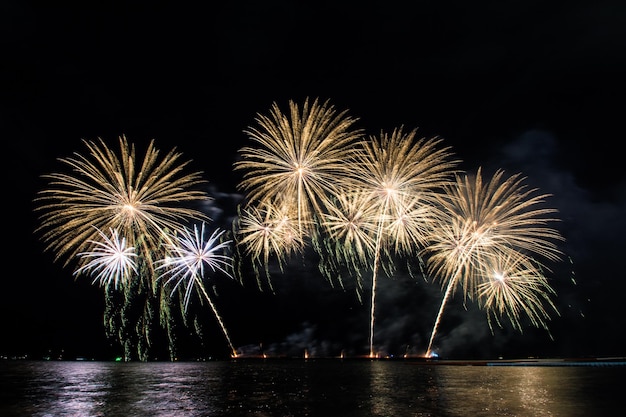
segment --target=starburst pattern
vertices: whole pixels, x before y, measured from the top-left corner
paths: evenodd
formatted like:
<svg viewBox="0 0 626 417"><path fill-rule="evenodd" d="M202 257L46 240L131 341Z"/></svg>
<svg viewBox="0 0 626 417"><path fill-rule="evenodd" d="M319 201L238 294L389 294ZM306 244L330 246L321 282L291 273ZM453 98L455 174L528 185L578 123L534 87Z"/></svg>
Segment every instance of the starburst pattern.
<svg viewBox="0 0 626 417"><path fill-rule="evenodd" d="M232 257L224 253L229 247L231 240L220 241L225 231L217 229L205 241L205 223L203 222L200 229L195 225L192 231L184 227L174 238L174 242L168 244L170 255L157 262L157 270L161 270L160 278L168 277L165 286L173 284L172 294L181 286L185 288L184 303L186 312L194 290L199 291L208 302L220 325L223 333L231 349L233 357L237 355L221 316L205 287L204 281L205 273L205 265L214 273L219 271L231 278L232 262Z"/></svg>
<svg viewBox="0 0 626 417"><path fill-rule="evenodd" d="M220 273L232 278L235 273L233 258L227 254L234 241L234 253L251 262L260 288L262 270L271 289L270 265L277 265L281 272L292 255L303 254L309 242L320 256L320 269L327 278L335 278L343 285L343 271L356 280L360 300L366 273L371 273L369 356L374 357L375 300L379 270L391 276L397 256L427 260L427 273L439 280L445 291L426 352L428 356L445 306L457 289L486 311L490 328L508 319L516 330L523 331L523 316L535 326L547 329L550 312L558 312L550 297L555 294L543 272L549 270L543 262L560 260L560 233L548 225L555 221L556 209L542 208L548 196L526 187L520 174L506 178L500 169L490 181L483 182L481 168L474 177L458 171L451 151L440 138L416 139L416 130L395 129L391 132L365 138L362 130L353 128L356 120L325 102L305 100L302 106L289 100L289 112L284 114L275 102L267 115L257 114L256 125L244 130L254 145L241 148L234 168L244 174L237 188L247 194L233 225L233 241L225 241L224 231L217 230L205 241L205 213L184 206L210 198L196 187L203 185L200 172L183 173L189 162L180 162L181 154L173 150L161 158L152 140L143 159L137 158L135 148L124 136L119 138L120 153L113 152L102 140L84 141L88 154L59 159L72 172L44 175L49 184L35 199L41 223L36 230L57 261L76 262L75 276L89 275L105 289L107 305L116 317L105 317L107 332L118 336L128 358L135 342L142 357L147 357L151 320L158 315L163 323L173 319L168 302L176 294L186 314L194 293L210 304L235 357L236 352L207 287L204 273ZM202 227L186 228L192 220L202 220ZM167 333L171 343L176 338L168 326ZM161 296L166 287L171 287L170 297ZM130 306L146 298L144 306ZM144 316L126 316L137 310Z"/></svg>
<svg viewBox="0 0 626 417"><path fill-rule="evenodd" d="M457 175L455 183L445 186L443 193L439 194L439 216L429 244L424 251L428 259L427 264L429 273L439 279L446 290L431 336L427 352L428 356L446 303L458 288L462 288L464 297L476 298L476 288L485 278L485 265L493 265L494 259L511 259L521 255L534 259L535 255L551 262L559 260L561 255L557 242L564 240L558 231L548 225L559 220L554 217L555 209L544 207L548 194L539 194L537 189L527 187L520 173L504 179L504 171L498 170L489 182L483 183L481 167L475 176ZM533 317L533 311L526 312Z"/></svg>
<svg viewBox="0 0 626 417"><path fill-rule="evenodd" d="M404 199L395 206L395 211L391 211L387 217L387 223L385 227L384 235L388 238L391 249L395 252L407 256L413 256L425 245L430 232L436 219L438 212L432 209L431 203L424 199L422 194L404 196Z"/></svg>
<svg viewBox="0 0 626 417"><path fill-rule="evenodd" d="M523 327L519 317L525 316L533 326L547 330L547 321L551 318L547 308L558 315L558 311L551 297L556 294L543 273L542 268L527 257L514 253L504 256L497 256L485 264L484 280L477 286L477 296L479 304L484 308L487 314L490 327L494 321L498 326L502 326L502 319L507 318L515 329L523 333Z"/></svg>
<svg viewBox="0 0 626 417"><path fill-rule="evenodd" d="M162 279L166 274L168 277L165 286L174 283L172 293L181 285L185 288L184 304L186 310L194 289L204 290L203 278L205 274L205 265L213 272L219 271L231 278L232 262L232 257L222 254L232 241L219 241L225 231L216 229L207 240L204 239L205 231L205 223L203 222L200 229L195 224L192 231L186 228L175 235L174 242L168 244L170 254L161 260L157 261L157 270L167 269L158 276Z"/></svg>
<svg viewBox="0 0 626 417"><path fill-rule="evenodd" d="M258 287L262 288L261 276L260 271L264 269L267 282L273 291L269 266L271 260L275 260L282 272L289 255L302 252L303 242L290 210L290 206L282 204L264 204L260 207L251 206L240 210L235 234L238 240L237 246L243 248L244 256L250 259L255 271Z"/></svg>
<svg viewBox="0 0 626 417"><path fill-rule="evenodd" d="M351 258L364 263L370 258L374 251L375 245L376 218L375 206L371 204L366 194L355 192L345 192L336 196L333 203L329 208L329 212L322 215L322 221L326 234L327 239L335 244L337 250L333 251L335 256L346 259Z"/></svg>
<svg viewBox="0 0 626 417"><path fill-rule="evenodd" d="M443 147L441 138L416 139L416 129L406 132L401 127L396 129L390 134L383 132L379 135L361 141L350 159L352 164L348 175L343 178L343 189L366 193L375 213L376 223L374 255L372 270L370 333L370 357L375 355L373 344L374 334L375 300L377 277L381 255L392 246L404 250L425 239L424 232L426 228L422 220L431 217L421 209L427 209L435 199L435 191L450 181L450 176L457 162L451 159L452 154L449 147ZM406 216L417 214L416 222Z"/></svg>
<svg viewBox="0 0 626 417"><path fill-rule="evenodd" d="M204 183L199 172L183 174L183 170L189 162L179 162L181 155L173 150L161 158L152 140L141 163L137 158L134 146L123 135L119 139L120 155L115 154L102 139L95 141L83 141L90 153L87 157L75 152L73 157L64 158L59 160L72 170L72 174L56 173L42 176L49 181L49 186L40 192L36 200L41 223L37 230L47 244L46 250L53 251L56 260L66 255L66 264L80 252L86 251L88 243L98 240L98 230L114 229L124 234L128 245L137 248L137 253L153 262L153 254L158 254L167 231L177 230L187 219L206 219L205 215L197 210L182 206L181 203L204 200L208 198L204 192L193 188L198 185Z"/></svg>
<svg viewBox="0 0 626 417"><path fill-rule="evenodd" d="M99 230L115 230L124 240L125 247L134 249L138 272L136 278L117 281L120 294L115 294L115 287L106 286L105 322L112 326L106 331L124 346L126 361L137 350L140 357L146 358L155 310L164 305L157 299L161 294L153 288L156 278L153 267L155 261L164 255L165 244L169 242L171 234L192 219L204 220L208 217L201 212L185 205L208 200L207 194L198 188L205 183L200 172L185 173L189 163L181 160L182 155L174 149L162 156L154 145L154 140L150 142L143 158L138 157L134 144L129 143L125 136L120 136L118 154L101 139L94 141L82 140L87 149L87 154L75 153L70 157L58 160L72 172L47 174L42 177L48 181L47 187L38 193L35 201L40 223L36 230L46 245L45 250L53 252L55 261L64 260L64 267L75 259L78 271L89 263L90 257L76 255L89 253L99 249L100 235ZM109 300L114 299L123 304L121 308ZM143 308L135 305L144 302Z"/></svg>
<svg viewBox="0 0 626 417"><path fill-rule="evenodd" d="M102 240L88 242L93 244L93 249L88 252L82 252L77 255L89 261L73 273L77 276L83 274L93 275L94 279L92 283L99 281L101 286L107 286L113 284L116 290L120 284L124 284L129 278L131 272L138 274L136 266L134 248L127 246L125 238L120 238L118 231L110 228L110 237L98 229L96 229Z"/></svg>
<svg viewBox="0 0 626 417"><path fill-rule="evenodd" d="M327 277L331 284L336 280L343 286L342 270L346 269L349 276L356 278L357 286L357 294L361 302L363 283L362 271L370 268L375 250L376 215L375 206L371 204L367 194L363 193L346 191L337 195L332 199L332 203L328 208L328 212L321 215L321 221L320 232L314 235L314 248L321 258L319 267L323 275Z"/></svg>
<svg viewBox="0 0 626 417"><path fill-rule="evenodd" d="M250 204L270 204L280 198L283 203L294 207L299 231L303 233L310 228L313 214L322 211L327 204L329 196L336 194L338 179L346 170L346 160L354 142L361 137L361 131L352 127L357 119L348 116L346 111L338 112L328 101L321 103L317 99L312 102L307 98L301 108L293 101L289 101L289 114L284 114L275 102L268 115L258 115L256 119L257 125L244 131L257 146L247 146L239 149L240 159L234 165L235 170L244 171L244 178L239 185L239 189L247 193Z"/></svg>

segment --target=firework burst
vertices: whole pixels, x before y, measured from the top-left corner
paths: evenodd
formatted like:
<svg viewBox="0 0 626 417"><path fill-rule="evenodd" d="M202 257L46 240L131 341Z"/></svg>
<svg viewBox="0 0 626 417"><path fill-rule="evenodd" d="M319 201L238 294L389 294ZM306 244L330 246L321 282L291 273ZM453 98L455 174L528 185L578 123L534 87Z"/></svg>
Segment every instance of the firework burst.
<svg viewBox="0 0 626 417"><path fill-rule="evenodd" d="M268 115L258 115L256 119L257 125L244 131L257 146L253 147L244 147L239 151L241 159L234 164L235 170L245 171L239 189L247 193L249 204L270 204L280 198L283 204L291 205L296 215L298 230L302 234L312 226L311 221L314 213L320 212L328 203L328 197L337 194L338 179L346 170L346 162L352 144L361 137L361 131L352 128L357 119L348 116L346 111L338 112L328 101L321 103L316 99L311 103L307 98L301 108L294 101L289 101L289 114L284 114L275 102Z"/></svg>
<svg viewBox="0 0 626 417"><path fill-rule="evenodd" d="M438 218L430 240L424 251L428 258L427 265L429 273L439 279L446 290L431 335L427 351L428 356L447 300L453 296L457 288L462 289L464 297L476 298L477 287L485 279L485 267L494 265L494 259L515 259L519 256L527 256L529 261L521 263L530 269L530 259L535 255L550 261L559 261L561 254L556 243L563 239L559 232L548 225L558 219L552 217L557 210L543 207L548 194L537 194L537 189L528 188L524 183L525 178L518 174L505 179L503 170L498 170L489 182L483 184L481 168L473 178L469 175L457 175L455 183L445 186L443 193L439 194ZM530 299L525 311L531 317L537 317L537 309L533 310L532 303L543 295ZM505 298L497 297L487 303L491 310L495 299L504 302ZM521 286L508 286L508 294ZM480 287L484 297L489 293L485 287ZM516 302L515 308L525 306ZM514 308L509 313L520 311Z"/></svg>
<svg viewBox="0 0 626 417"><path fill-rule="evenodd" d="M374 234L374 248L372 270L372 283L370 307L370 356L374 357L374 328L376 283L382 253L391 248L397 248L405 251L416 243L425 242L425 224L423 220L431 217L426 211L435 199L435 190L450 182L450 176L457 162L450 159L451 155L450 147L442 147L441 138L416 139L416 129L406 132L401 127L388 134L383 132L378 136L373 136L360 142L350 159L352 164L348 175L343 178L343 189L365 194L374 214L375 229Z"/></svg>
<svg viewBox="0 0 626 417"><path fill-rule="evenodd" d="M490 329L493 321L500 327L504 318L509 320L514 328L523 333L523 327L519 317L526 316L533 326L548 330L547 321L551 319L546 307L558 315L559 313L551 298L555 293L544 274L542 268L529 258L516 253L511 253L507 255L495 257L484 265L484 279L477 287L476 292L479 304L486 310Z"/></svg>
<svg viewBox="0 0 626 417"><path fill-rule="evenodd" d="M375 243L376 219L375 206L371 204L367 194L356 192L345 192L337 195L332 200L333 204L328 207L328 212L321 215L321 223L320 232L315 234L313 241L315 250L320 256L320 269L323 275L327 277L332 284L336 279L343 287L342 269L347 269L348 275L356 277L359 301L362 301L361 296L363 285L362 271L370 267L375 250Z"/></svg>
<svg viewBox="0 0 626 417"><path fill-rule="evenodd" d="M135 260L136 254L133 247L127 247L125 238L120 238L117 230L110 229L110 237L98 229L97 231L102 240L87 242L93 245L93 249L88 252L81 252L77 256L90 260L73 273L77 276L83 274L93 275L94 279L92 283L99 281L101 286L109 286L112 282L116 290L120 284L125 284L132 272L138 274Z"/></svg>
<svg viewBox="0 0 626 417"><path fill-rule="evenodd" d="M199 211L182 206L181 203L204 200L208 198L204 192L192 188L204 182L199 173L182 174L187 162L179 162L181 155L173 150L160 159L152 140L142 161L138 161L134 145L129 143L124 135L119 139L120 155L115 154L103 141L83 141L90 153L86 156L75 153L73 157L64 158L59 160L72 170L72 174L56 173L42 176L49 181L49 186L38 194L36 201L41 223L35 232L42 233L42 239L47 245L46 250L52 251L57 259L66 257L66 264L80 252L88 251L90 243L99 240L98 230L116 230L126 238L128 246L137 247L137 254L153 262L153 255L161 252L161 247L167 231L179 229L189 219L206 219L205 215Z"/></svg>
<svg viewBox="0 0 626 417"><path fill-rule="evenodd" d="M244 256L251 260L257 279L257 285L262 289L261 270L263 270L267 282L273 292L270 269L270 260L276 260L281 273L289 256L296 253L301 253L303 246L301 235L290 211L291 206L276 204L264 204L260 207L250 206L244 209L240 208L234 233L238 240L237 247L242 248Z"/></svg>
<svg viewBox="0 0 626 417"><path fill-rule="evenodd" d="M204 284L205 270L205 264L214 273L219 271L231 278L232 262L232 257L223 253L229 248L231 241L219 241L225 231L216 229L209 238L205 240L205 223L203 222L200 230L195 224L192 233L189 229L185 228L174 236L174 242L168 244L170 255L161 260L157 261L157 270L162 270L159 278L169 277L164 285L173 284L172 295L181 286L185 288L184 303L186 312L194 289L200 292L209 304L219 323L231 350L233 356L237 356L222 318L207 291Z"/></svg>
<svg viewBox="0 0 626 417"><path fill-rule="evenodd" d="M73 260L77 262L77 271L94 272L99 264L100 278L106 281L111 279L119 286L120 298L114 286L106 286L107 307L105 311L105 323L111 326L106 332L115 336L124 347L127 360L135 349L130 346L137 341L140 350L149 348L151 333L147 327L152 326L153 306L159 304L152 286L156 280L153 263L164 254L164 244L169 242L170 234L192 219L204 220L208 217L198 210L186 207L186 203L195 203L209 199L206 193L196 188L205 183L199 172L185 173L188 163L181 160L181 154L173 150L163 156L154 146L154 141L150 142L143 159L137 156L134 144L130 144L123 135L119 139L119 154L109 148L101 138L96 141L83 140L88 152L84 155L77 153L60 160L72 173L54 173L42 176L48 181L48 187L39 192L35 201L40 224L35 231L46 245L45 250L53 252L55 261L63 260L65 267ZM111 251L116 251L116 235L108 242L102 240L101 230L111 230L124 239L124 248L133 248L139 266L135 269L116 270L109 252L99 255L98 251L113 244ZM118 272L138 272L136 279L119 279ZM142 298L146 308L130 308L130 303L139 303ZM109 302L109 298L118 300L125 305L121 309ZM147 357L147 351L139 352L140 357ZM142 311L142 316L136 317L137 311Z"/></svg>

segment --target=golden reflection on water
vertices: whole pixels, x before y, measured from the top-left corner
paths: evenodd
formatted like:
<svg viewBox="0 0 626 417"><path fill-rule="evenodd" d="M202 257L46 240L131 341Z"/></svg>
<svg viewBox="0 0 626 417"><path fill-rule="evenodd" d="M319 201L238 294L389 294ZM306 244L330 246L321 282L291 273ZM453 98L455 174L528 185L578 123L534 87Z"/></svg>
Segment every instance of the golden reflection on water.
<svg viewBox="0 0 626 417"><path fill-rule="evenodd" d="M475 366L469 367L443 366L437 368L438 382L441 393L441 408L449 411L451 415L491 416L495 415L528 416L568 416L583 415L578 408L574 406L580 382L578 378L582 370L578 368L561 367L557 369L550 367L532 366L522 367L518 366L494 367Z"/></svg>
<svg viewBox="0 0 626 417"><path fill-rule="evenodd" d="M626 366L602 367L574 366L488 366L432 365L401 361L369 360L348 361L336 360L295 359L196 363L12 362L0 363L0 413L4 417L88 416L93 417L152 417L227 416L266 417L276 416L409 417L483 417L505 416L532 417L595 417L620 415L623 407L622 383L626 375Z"/></svg>

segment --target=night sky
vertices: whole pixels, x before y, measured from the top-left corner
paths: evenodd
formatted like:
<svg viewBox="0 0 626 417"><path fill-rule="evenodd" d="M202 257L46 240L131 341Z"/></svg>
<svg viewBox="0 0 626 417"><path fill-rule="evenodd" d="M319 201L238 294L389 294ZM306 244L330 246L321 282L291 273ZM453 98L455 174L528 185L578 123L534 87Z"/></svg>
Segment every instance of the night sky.
<svg viewBox="0 0 626 417"><path fill-rule="evenodd" d="M275 102L286 111L289 99L301 103L306 97L326 99L358 120L358 127L373 135L399 127L417 128L419 137L439 136L451 146L467 171L504 169L508 174L523 172L529 184L553 196L548 202L560 212L564 258L549 275L560 314L549 323L551 334L528 326L522 334L506 327L490 332L484 312L458 298L447 307L436 344L439 352L449 358L625 356L626 348L624 248L626 195L623 149L626 85L626 5L620 1L384 2L369 6L342 5L337 2L219 2L206 7L154 5L114 6L107 2L85 2L70 6L8 0L0 4L0 136L3 145L4 221L5 236L0 309L0 356L59 354L109 358L115 355L103 333L103 290L86 278L75 281L71 270L55 262L33 231L38 225L33 198L45 184L40 175L65 169L56 159L86 150L80 139L102 138L116 149L118 136L125 135L143 151L151 139L164 153L175 147L209 182L208 192L216 199L215 224L226 227L234 212L239 174L231 169L239 148L250 143L243 131ZM307 349L323 355L347 348L367 354L368 305L358 303L352 287L332 288L313 265L298 261L274 277L275 295L219 277L214 280L218 303L235 347L289 354ZM425 350L442 294L438 284L401 275L380 279L376 340L391 354ZM226 345L217 328L204 347L208 355L221 355Z"/></svg>

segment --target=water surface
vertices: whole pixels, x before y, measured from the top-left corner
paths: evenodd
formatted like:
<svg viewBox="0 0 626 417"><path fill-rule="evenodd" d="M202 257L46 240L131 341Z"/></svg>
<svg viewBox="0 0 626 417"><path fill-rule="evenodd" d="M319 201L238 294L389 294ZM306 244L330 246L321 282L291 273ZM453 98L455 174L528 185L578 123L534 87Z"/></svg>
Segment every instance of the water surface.
<svg viewBox="0 0 626 417"><path fill-rule="evenodd" d="M531 416L596 417L621 415L624 405L622 383L626 375L626 366L597 367L583 366L462 366L432 365L407 361L359 360L252 360L176 363L127 363L76 361L0 361L0 417L47 416L100 416L105 417L156 416L331 416L354 417L377 416Z"/></svg>

